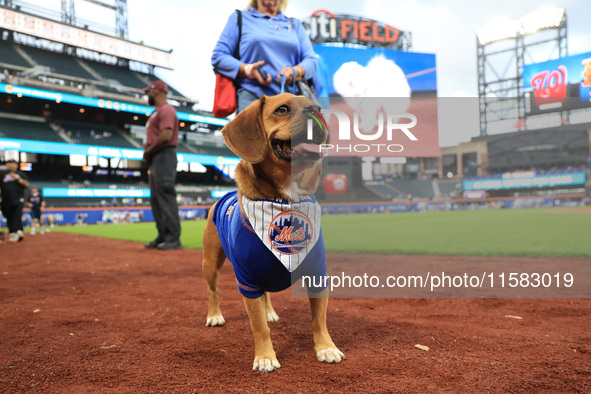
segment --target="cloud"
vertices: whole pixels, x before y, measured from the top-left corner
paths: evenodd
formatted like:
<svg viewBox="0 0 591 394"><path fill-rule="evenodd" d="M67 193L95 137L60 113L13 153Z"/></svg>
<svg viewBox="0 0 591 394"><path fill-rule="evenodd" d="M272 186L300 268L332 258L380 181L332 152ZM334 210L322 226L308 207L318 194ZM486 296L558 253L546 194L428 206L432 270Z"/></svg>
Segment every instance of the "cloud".
<svg viewBox="0 0 591 394"><path fill-rule="evenodd" d="M221 7L219 2L196 2L192 1L158 2L150 0L130 0L128 4L130 35L131 39L135 41L143 40L145 44L165 49L172 48L176 64L176 69L172 71L157 69L156 74L188 97L199 100L201 109L210 110L213 106L213 97L215 78L211 65L211 55L216 42L230 14L237 8L245 9L246 1L224 1Z"/></svg>

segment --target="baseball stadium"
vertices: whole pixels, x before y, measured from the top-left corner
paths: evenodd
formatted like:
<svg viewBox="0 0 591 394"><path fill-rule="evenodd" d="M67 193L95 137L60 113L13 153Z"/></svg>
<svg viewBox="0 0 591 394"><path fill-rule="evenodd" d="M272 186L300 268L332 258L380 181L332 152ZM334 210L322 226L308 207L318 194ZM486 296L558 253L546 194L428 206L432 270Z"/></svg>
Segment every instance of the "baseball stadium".
<svg viewBox="0 0 591 394"><path fill-rule="evenodd" d="M4 210L0 220L0 392L332 392L591 392L591 160L591 52L570 53L566 8L531 9L511 26L485 26L473 32L478 92L476 97L443 97L438 88L445 76L435 44L426 52L414 50L413 31L398 28L398 15L383 15L379 21L348 9L347 2L330 11L320 3L295 17L302 21L319 61L313 84L331 131L314 200L320 207L327 268L324 285L331 291L326 316L333 341L347 357L338 363L318 362L304 278L289 289L272 295L279 320L268 323L281 368L268 374L252 370L253 334L231 261L225 261L219 276L219 296L224 322L221 327L208 327L208 288L202 266L207 217L216 202L237 189L236 174L241 158L226 143L221 131L238 117L218 118L172 76L180 60L173 51L153 42L130 39L129 22L147 13L124 0L69 0L41 3L31 0L0 0L0 172L14 162L27 181L26 202L36 188L44 200L38 227L27 204L22 212L23 235L13 237ZM145 89L162 80L179 121L175 191L183 248L155 251L144 246L159 236L151 204L152 193L144 154L152 112ZM396 113L394 132L375 143L355 129L351 140L335 114L352 111L364 121L375 115ZM111 19L83 19L84 7L91 7ZM448 144L450 134L470 135ZM220 36L224 20L212 35ZM405 129L405 117L416 121ZM209 63L211 52L200 56Z"/></svg>

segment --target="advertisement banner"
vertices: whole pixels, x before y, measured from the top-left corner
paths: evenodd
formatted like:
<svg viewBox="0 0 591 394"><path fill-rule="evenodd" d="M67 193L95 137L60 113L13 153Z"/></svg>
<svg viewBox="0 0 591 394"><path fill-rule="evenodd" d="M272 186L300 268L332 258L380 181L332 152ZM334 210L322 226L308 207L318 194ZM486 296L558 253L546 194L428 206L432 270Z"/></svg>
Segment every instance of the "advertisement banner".
<svg viewBox="0 0 591 394"><path fill-rule="evenodd" d="M348 179L346 175L342 174L327 174L323 180L323 185L325 193L331 194L342 193L347 193L348 189Z"/></svg>
<svg viewBox="0 0 591 394"><path fill-rule="evenodd" d="M142 160L144 150L138 149L110 147L74 144L45 141L24 140L4 138L0 138L0 149L6 151L14 151L58 155L78 155L109 158L115 158L131 160ZM227 157L199 154L177 152L177 159L179 163L198 163L204 165L215 166L219 168L235 168L241 160L239 158Z"/></svg>
<svg viewBox="0 0 591 394"><path fill-rule="evenodd" d="M526 97L526 111L529 116L543 113L589 107L591 103L591 52L589 52L540 63L525 65L523 69L523 86Z"/></svg>
<svg viewBox="0 0 591 394"><path fill-rule="evenodd" d="M0 28L17 32L65 44L144 63L169 69L174 69L173 56L169 52L119 39L105 35L47 20L12 10L0 8Z"/></svg>
<svg viewBox="0 0 591 394"><path fill-rule="evenodd" d="M0 83L0 93L5 93L19 97L28 97L45 100L54 101L59 104L60 103L78 104L91 107L133 113L148 116L154 111L153 107L96 98L82 96L65 93L44 90L2 83ZM222 119L211 116L207 116L182 112L178 111L177 114L178 119L188 121L203 123L220 126L224 126L230 121L227 119Z"/></svg>
<svg viewBox="0 0 591 394"><path fill-rule="evenodd" d="M543 175L531 177L517 178L503 178L479 180L467 180L463 182L463 187L464 191L497 190L501 190L523 188L548 187L580 185L584 185L586 181L586 173L573 173L571 174L563 174Z"/></svg>

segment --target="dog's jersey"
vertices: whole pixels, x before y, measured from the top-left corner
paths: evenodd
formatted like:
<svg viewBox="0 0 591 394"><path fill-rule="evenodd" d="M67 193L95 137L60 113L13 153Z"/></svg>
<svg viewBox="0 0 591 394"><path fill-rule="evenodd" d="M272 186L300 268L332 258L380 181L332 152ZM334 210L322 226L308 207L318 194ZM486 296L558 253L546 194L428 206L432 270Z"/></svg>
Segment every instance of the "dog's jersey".
<svg viewBox="0 0 591 394"><path fill-rule="evenodd" d="M326 259L322 233L320 227L320 217L321 209L313 196L306 196L295 202L260 200L255 201L243 198L244 214L238 201L237 191L227 194L219 200L214 209L213 220L226 255L233 265L240 293L247 297L257 298L266 291L273 292L286 289L303 276L316 277L311 283L323 283L322 279L326 274ZM322 291L324 287L308 289L314 292Z"/></svg>

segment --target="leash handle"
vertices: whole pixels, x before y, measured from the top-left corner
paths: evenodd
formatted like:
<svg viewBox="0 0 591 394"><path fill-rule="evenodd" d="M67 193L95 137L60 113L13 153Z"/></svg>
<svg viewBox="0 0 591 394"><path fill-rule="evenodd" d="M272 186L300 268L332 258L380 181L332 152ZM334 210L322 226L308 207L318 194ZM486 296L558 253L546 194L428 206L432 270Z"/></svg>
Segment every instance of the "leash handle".
<svg viewBox="0 0 591 394"><path fill-rule="evenodd" d="M280 94L285 93L285 85L286 77L287 76L283 75L281 77L281 85Z"/></svg>
<svg viewBox="0 0 591 394"><path fill-rule="evenodd" d="M290 67L292 68L293 78L292 76L291 92L292 94L296 94L297 90L296 85L296 75L297 75L294 67ZM280 93L285 93L287 89L286 88L285 84L286 80L286 76L282 74L281 79L281 86Z"/></svg>

